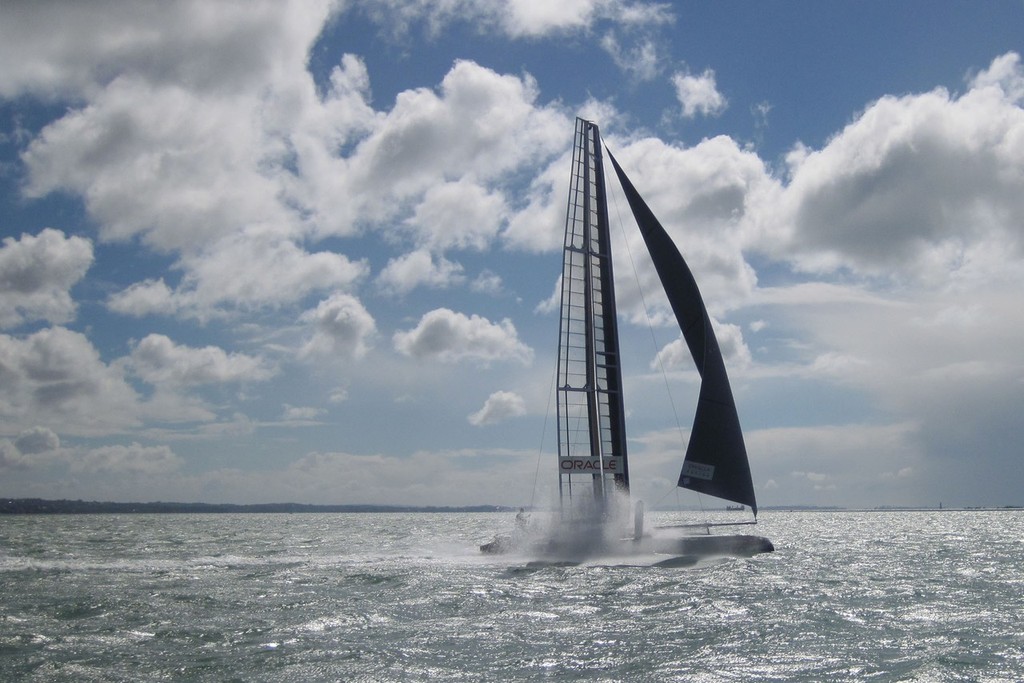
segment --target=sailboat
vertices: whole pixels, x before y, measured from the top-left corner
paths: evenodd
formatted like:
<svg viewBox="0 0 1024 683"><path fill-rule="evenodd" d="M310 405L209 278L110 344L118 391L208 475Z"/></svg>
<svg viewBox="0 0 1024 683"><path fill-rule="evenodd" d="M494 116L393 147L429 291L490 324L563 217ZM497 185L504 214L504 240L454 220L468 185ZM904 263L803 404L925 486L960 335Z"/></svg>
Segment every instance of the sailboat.
<svg viewBox="0 0 1024 683"><path fill-rule="evenodd" d="M775 550L768 538L741 534L710 534L712 524L698 525L704 533L695 533L693 525L645 530L642 503L636 503L631 534L624 534L607 520L629 519L629 475L622 376L602 142L597 124L577 117L563 250L560 329L556 384L558 436L559 523L540 538L521 533L503 535L480 547L487 554L520 550L547 554L581 550L619 555L645 553L681 558L717 555L748 555ZM632 212L701 379L697 406L677 486L751 508L756 524L757 504L741 426L722 354L696 281L675 245L609 150L609 158Z"/></svg>

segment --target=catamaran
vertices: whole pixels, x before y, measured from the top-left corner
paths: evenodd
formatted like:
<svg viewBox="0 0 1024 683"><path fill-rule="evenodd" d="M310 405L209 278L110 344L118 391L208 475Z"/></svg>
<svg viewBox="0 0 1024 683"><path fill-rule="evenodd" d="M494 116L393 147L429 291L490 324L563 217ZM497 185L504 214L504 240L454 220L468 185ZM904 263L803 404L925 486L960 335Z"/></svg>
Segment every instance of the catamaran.
<svg viewBox="0 0 1024 683"><path fill-rule="evenodd" d="M556 392L557 396L559 508L557 523L539 537L521 532L500 536L480 548L488 553L519 551L549 555L609 554L613 555L651 553L682 559L716 555L748 555L775 550L769 540L760 536L710 533L712 524L644 529L643 503L636 503L631 534L623 534L613 520L629 519L629 474L622 375L602 141L597 124L577 118L563 250L560 328ZM757 504L743 435L722 354L696 281L678 249L610 152L609 159L633 213L701 380L697 406L677 486L750 507L756 524Z"/></svg>

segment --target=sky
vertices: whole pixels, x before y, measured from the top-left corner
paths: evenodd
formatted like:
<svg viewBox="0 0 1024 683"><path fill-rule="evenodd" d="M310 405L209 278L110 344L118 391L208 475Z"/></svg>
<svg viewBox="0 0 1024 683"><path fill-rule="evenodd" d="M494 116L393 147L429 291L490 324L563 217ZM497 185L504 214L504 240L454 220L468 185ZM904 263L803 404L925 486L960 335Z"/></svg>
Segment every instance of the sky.
<svg viewBox="0 0 1024 683"><path fill-rule="evenodd" d="M575 116L590 118L689 261L714 320L743 424L759 506L1024 505L1024 8L1020 0L789 1L481 0L96 0L0 3L0 496L98 500L440 505L545 504L556 481L552 391L559 318L555 302ZM620 194L611 198L633 493L650 504L694 504L675 484L699 385Z"/></svg>

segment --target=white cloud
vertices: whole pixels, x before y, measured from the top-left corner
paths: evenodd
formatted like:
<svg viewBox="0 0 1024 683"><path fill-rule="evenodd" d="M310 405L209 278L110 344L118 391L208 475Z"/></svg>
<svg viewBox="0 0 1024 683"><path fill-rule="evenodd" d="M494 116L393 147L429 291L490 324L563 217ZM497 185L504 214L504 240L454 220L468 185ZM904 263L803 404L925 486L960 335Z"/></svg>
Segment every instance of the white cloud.
<svg viewBox="0 0 1024 683"><path fill-rule="evenodd" d="M188 87L215 92L243 88L274 74L282 61L304 63L306 42L318 33L332 4L329 0L283 2L276 0L228 1L213 4L200 0L167 3L156 0L140 0L127 4L118 0L99 0L88 4L18 3L4 8L4 21L0 26L0 95L12 97L25 92L40 95L90 95L121 73L137 74L157 83L185 83Z"/></svg>
<svg viewBox="0 0 1024 683"><path fill-rule="evenodd" d="M306 253L306 240L391 225L406 218L419 246L434 251L488 248L506 216L498 181L564 145L568 124L557 106L536 107L537 87L531 76L503 76L469 61L456 62L436 91L425 88L400 92L391 111L377 112L369 105L369 74L359 58L346 54L330 76L329 85L318 93L306 60L329 12L329 3L222 3L143 4L144 10L124 11L106 2L87 15L28 6L4 22L16 45L19 31L47 25L47 41L23 45L27 76L0 69L0 92L73 92L82 104L46 126L21 155L27 171L26 195L36 199L63 190L81 196L103 240L138 240L146 247L176 256L179 281L152 276L109 297L110 310L132 315L170 314L207 320L234 308L250 309L291 303L318 291L348 288L366 273L366 266L335 252ZM436 287L457 274L454 264L441 260L425 280ZM565 11L524 4L514 12L521 17L563 16ZM389 273L397 290L408 288L397 260ZM183 37L152 28L151 20L163 28L190 25ZM97 44L79 39L81 26L94 27ZM598 15L623 14L618 4L599 7ZM641 11L627 21L642 21Z"/></svg>
<svg viewBox="0 0 1024 683"><path fill-rule="evenodd" d="M24 457L18 450L15 445L6 439L0 439L0 472L27 468L28 463Z"/></svg>
<svg viewBox="0 0 1024 683"><path fill-rule="evenodd" d="M526 205L513 212L502 234L502 240L511 248L534 252L550 251L562 246L563 233L559 226L564 226L566 218L566 197L568 189L568 173L571 163L571 138L567 136L561 141L562 153L542 170L534 175L527 193Z"/></svg>
<svg viewBox="0 0 1024 683"><path fill-rule="evenodd" d="M650 39L644 40L634 47L623 48L615 32L608 32L601 40L601 46L610 55L617 66L637 80L644 81L649 81L655 78L661 69L657 45Z"/></svg>
<svg viewBox="0 0 1024 683"><path fill-rule="evenodd" d="M304 164L318 158L316 152L328 154L354 142L375 129L383 117L370 106L371 88L369 73L365 64L360 57L347 53L342 56L340 63L331 70L328 88L317 106L308 106L300 112L305 118L295 127L294 112L283 106L279 112L280 119L273 123L282 136L292 131L300 163Z"/></svg>
<svg viewBox="0 0 1024 683"><path fill-rule="evenodd" d="M196 348L176 344L165 335L151 334L134 345L129 360L130 367L137 376L152 384L169 383L180 386L192 386L215 383L259 381L269 378L274 372L263 359L239 353L229 353L215 346Z"/></svg>
<svg viewBox="0 0 1024 683"><path fill-rule="evenodd" d="M213 425L198 425L194 423L214 423L217 419L217 413L197 395L186 393L187 387L172 383L155 385L150 396L138 406L138 414L143 421L160 425L187 424L198 433L210 433L221 427ZM186 433L172 433L164 432L158 427L156 434L163 434L169 438L174 436L187 438Z"/></svg>
<svg viewBox="0 0 1024 683"><path fill-rule="evenodd" d="M450 248L484 248L491 242L506 214L501 185L525 166L533 166L568 144L571 125L558 106L537 106L538 89L533 77L502 75L470 61L456 61L437 89L421 88L399 92L390 111L360 114L356 124L332 119L330 108L334 99L359 100L366 107L365 67L353 57L345 68L356 73L338 79L334 87L355 89L346 95L336 92L323 102L304 106L306 125L291 135L298 175L288 183L288 192L309 212L307 225L315 236L350 235L365 229L381 230L393 242L395 222L409 227L418 246L441 252ZM360 132L340 142L346 128Z"/></svg>
<svg viewBox="0 0 1024 683"><path fill-rule="evenodd" d="M517 362L527 366L532 360L534 351L519 340L515 327L509 319L496 324L478 315L468 316L444 308L431 311L424 315L413 330L396 332L393 339L396 350L408 356L419 359L436 359L446 363L453 363L468 360L486 365L493 361Z"/></svg>
<svg viewBox="0 0 1024 683"><path fill-rule="evenodd" d="M107 302L111 310L128 315L175 314L203 319L215 316L227 307L248 309L291 303L312 292L338 287L347 289L363 278L369 269L364 261L353 262L343 255L324 251L310 254L289 240L281 240L257 230L247 230L224 240L205 251L182 261L187 272L175 290L170 289L162 279L151 279L136 283L110 297Z"/></svg>
<svg viewBox="0 0 1024 683"><path fill-rule="evenodd" d="M1000 472L1014 471L1020 456L1011 445L1021 437L1020 419L1009 407L1024 402L1024 366L1016 352L1024 343L1019 293L1024 286L1022 259L1024 202L1020 169L1024 163L1024 112L1019 103L1024 80L1017 54L999 57L958 96L942 90L879 99L820 150L798 148L790 155L791 182L774 197L768 193L752 198L761 231L750 243L801 270L827 275L838 272L851 286L820 282L758 292L757 299L791 303L773 312L773 330L796 325L811 376L861 391L875 410L919 426L908 441L930 457L912 468L916 480L947 499L959 497L953 481L992 477L991 495L1013 497ZM986 434L986 447L979 450L968 435Z"/></svg>
<svg viewBox="0 0 1024 683"><path fill-rule="evenodd" d="M496 28L512 38L536 38L560 33L585 32L598 21L611 21L623 26L634 27L654 25L671 22L672 16L666 4L641 0L562 0L556 3L545 0L511 0L497 3L486 0L363 0L356 4L377 21L399 34L409 31L412 24L423 21L430 31L436 33L446 25L455 21L467 21L481 28Z"/></svg>
<svg viewBox="0 0 1024 683"><path fill-rule="evenodd" d="M195 302L200 309L217 304L234 303L251 307L293 302L314 291L336 288L349 288L366 275L368 267L364 261L352 261L343 255L325 251L308 253L296 244L257 229L251 229L232 235L195 259L187 259L188 272L179 290L185 300Z"/></svg>
<svg viewBox="0 0 1024 683"><path fill-rule="evenodd" d="M111 295L108 299L107 304L110 309L118 313L140 317L151 314L174 314L182 304L162 278L158 279L148 279L140 282L134 283L127 288Z"/></svg>
<svg viewBox="0 0 1024 683"><path fill-rule="evenodd" d="M613 151L634 184L677 245L699 284L705 302L714 317L749 300L756 288L757 276L743 254L759 197L777 192L777 181L771 177L761 159L751 151L742 149L730 138L718 136L688 148L671 146L652 138L643 139ZM618 312L646 326L648 313L655 325L675 321L639 231L630 229L625 244L619 230L613 233L613 250L619 254L628 253L636 268L636 276L621 267L615 271ZM647 311L637 286L638 281L646 301ZM619 204L625 207L626 201L620 195ZM619 193L616 185L611 192Z"/></svg>
<svg viewBox="0 0 1024 683"><path fill-rule="evenodd" d="M598 4L593 0L565 0L556 3L539 0L510 0L506 5L502 23L512 36L535 36L557 31L582 28L590 24Z"/></svg>
<svg viewBox="0 0 1024 683"><path fill-rule="evenodd" d="M179 470L184 461L167 446L143 446L138 443L133 443L127 446L118 445L106 446L92 449L72 459L70 463L70 469L72 473L96 474L115 477L128 476L151 476L171 474Z"/></svg>
<svg viewBox="0 0 1024 683"><path fill-rule="evenodd" d="M466 177L458 181L445 183L429 188L407 223L418 235L417 242L435 251L451 249L486 249L496 236L505 213L504 200L500 194L488 191Z"/></svg>
<svg viewBox="0 0 1024 683"><path fill-rule="evenodd" d="M7 237L0 248L0 329L14 327L31 320L41 320L52 323L65 323L74 318L77 308L70 295L70 289L83 278L93 261L92 241L76 236L68 237L61 231L47 228L35 236L24 234L18 239Z"/></svg>
<svg viewBox="0 0 1024 683"><path fill-rule="evenodd" d="M312 201L322 219L321 229L346 230L346 225L331 225L330 215L361 215L365 220L384 221L444 179L471 177L476 184L492 182L527 163L533 165L565 146L572 125L555 107L536 108L537 86L533 78L502 75L469 61L457 61L444 78L437 93L424 88L400 92L393 108L380 119L374 132L361 141L344 163L335 163L344 179L344 192L339 193L338 182L319 188Z"/></svg>
<svg viewBox="0 0 1024 683"><path fill-rule="evenodd" d="M1024 162L1024 111L1018 104L1018 91L1024 84L1019 59L1013 55L997 59L989 70L977 76L968 92L956 97L941 89L922 94L885 97L875 102L819 151L798 147L789 155L791 181L779 197L768 198L761 217L772 229L764 234L763 247L775 254L788 253L803 270L825 272L846 268L871 276L898 276L931 286L981 273L988 275L1021 255L1024 202L1019 169Z"/></svg>
<svg viewBox="0 0 1024 683"><path fill-rule="evenodd" d="M51 430L47 428L36 426L19 434L14 444L22 454L33 454L54 451L60 448L60 440L57 434Z"/></svg>
<svg viewBox="0 0 1024 683"><path fill-rule="evenodd" d="M445 288L464 281L463 269L461 265L441 257L434 257L428 250L416 250L400 257L391 259L375 280L385 294L403 295L420 286L436 288Z"/></svg>
<svg viewBox="0 0 1024 683"><path fill-rule="evenodd" d="M295 218L277 199L281 189L271 170L265 171L264 164L273 164L277 149L253 117L261 102L250 97L217 98L176 85L158 85L122 76L108 85L87 105L48 125L22 155L30 176L25 192L31 197L40 197L60 189L82 195L90 213L98 220L102 238L123 240L139 236L160 250L188 251L209 243L251 223L271 223L294 231Z"/></svg>
<svg viewBox="0 0 1024 683"><path fill-rule="evenodd" d="M307 423L316 420L326 412L325 410L314 406L293 406L285 403L282 418L285 422L294 422Z"/></svg>
<svg viewBox="0 0 1024 683"><path fill-rule="evenodd" d="M484 270L471 282L470 287L472 291L480 293L495 295L500 293L503 288L503 283L502 279L499 275L488 270Z"/></svg>
<svg viewBox="0 0 1024 683"><path fill-rule="evenodd" d="M139 425L138 396L126 381L116 364L106 365L85 335L60 327L42 329L24 339L0 334L0 420L10 429L48 428L63 434L103 434Z"/></svg>
<svg viewBox="0 0 1024 683"><path fill-rule="evenodd" d="M316 308L303 314L301 320L313 328L313 334L300 350L300 356L312 356L337 355L348 358L361 358L368 352L370 342L376 332L376 325L372 316L356 297L342 293L336 293L318 304Z"/></svg>
<svg viewBox="0 0 1024 683"><path fill-rule="evenodd" d="M672 78L678 100L682 108L682 115L687 118L693 118L699 114L705 116L715 116L723 112L727 106L727 99L718 91L714 71L707 68L702 74L696 76L688 73L676 73Z"/></svg>
<svg viewBox="0 0 1024 683"><path fill-rule="evenodd" d="M739 370L749 367L752 362L751 353L743 338L741 328L737 325L726 323L719 323L713 320L712 324L714 332L727 367L734 370ZM681 336L665 346L651 363L651 368L669 370L694 368L694 361L685 340Z"/></svg>
<svg viewBox="0 0 1024 683"><path fill-rule="evenodd" d="M534 309L534 313L541 314L549 314L560 310L561 303L562 277L560 274L556 281L553 289L551 295L537 304Z"/></svg>
<svg viewBox="0 0 1024 683"><path fill-rule="evenodd" d="M347 286L364 271L340 254L306 253L300 245L311 228L302 201L307 192L295 179L296 155L311 148L335 149L372 124L375 115L365 104L368 87L364 66L348 55L333 73L329 90L320 99L307 68L308 51L321 30L331 3L140 3L128 9L120 3L99 3L86 11L34 3L4 17L12 43L23 47L17 63L27 68L22 77L0 69L0 88L32 92L73 92L82 105L46 126L21 156L28 172L27 195L38 198L61 189L81 195L104 240L141 239L145 246L180 255L181 284L172 292L158 277L144 281L111 298L112 309L136 315L157 312L209 317L218 307L272 305L294 301L315 290ZM22 41L19 34L44 25L46 40ZM81 39L83 27L91 27L89 42Z"/></svg>
<svg viewBox="0 0 1024 683"><path fill-rule="evenodd" d="M526 414L526 407L524 399L514 392L502 391L491 393L480 410L468 416L469 423L475 426L483 426L497 423L513 417L521 416Z"/></svg>
<svg viewBox="0 0 1024 683"><path fill-rule="evenodd" d="M26 469L47 462L59 451L61 444L58 435L48 428L36 426L21 432L13 442L7 439L0 439L0 471L16 469Z"/></svg>
<svg viewBox="0 0 1024 683"><path fill-rule="evenodd" d="M971 80L971 87L975 89L997 88L996 97L1004 98L1010 102L1021 104L1024 99L1024 71L1022 67L1020 55L1014 51L998 57L993 60L988 69L982 71Z"/></svg>

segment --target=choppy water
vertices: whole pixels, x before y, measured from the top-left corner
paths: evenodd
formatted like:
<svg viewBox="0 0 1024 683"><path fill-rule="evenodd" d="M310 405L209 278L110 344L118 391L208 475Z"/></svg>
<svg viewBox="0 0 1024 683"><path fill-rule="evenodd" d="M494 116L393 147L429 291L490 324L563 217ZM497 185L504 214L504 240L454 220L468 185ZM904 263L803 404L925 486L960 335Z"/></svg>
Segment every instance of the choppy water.
<svg viewBox="0 0 1024 683"><path fill-rule="evenodd" d="M0 518L0 681L55 681L203 680L207 681L508 681L1021 681L1024 674L1024 512L883 512L789 513L764 511L757 531L774 539L777 553L677 569L599 566L527 568L522 561L480 557L475 546L512 523L510 517L490 514L29 516Z"/></svg>

